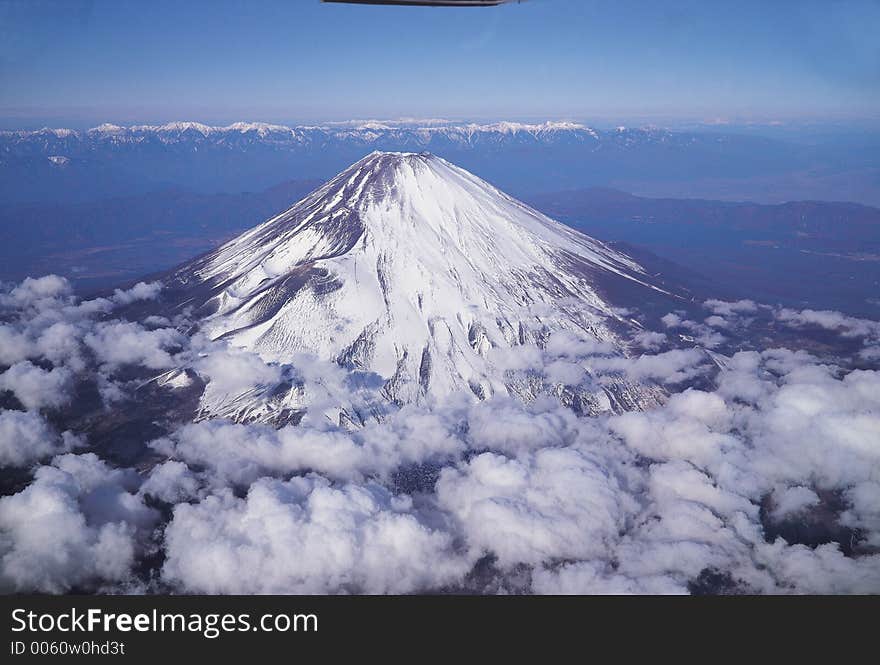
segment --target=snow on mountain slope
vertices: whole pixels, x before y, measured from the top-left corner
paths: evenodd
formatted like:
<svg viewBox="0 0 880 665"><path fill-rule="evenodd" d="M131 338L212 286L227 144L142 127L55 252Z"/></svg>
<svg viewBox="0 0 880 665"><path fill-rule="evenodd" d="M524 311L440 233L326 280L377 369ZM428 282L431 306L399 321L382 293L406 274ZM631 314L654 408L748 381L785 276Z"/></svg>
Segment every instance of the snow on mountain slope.
<svg viewBox="0 0 880 665"><path fill-rule="evenodd" d="M203 332L284 364L302 352L383 377L385 397L397 403L418 402L463 391L482 399L499 393L529 397L545 389L511 377L517 353L552 344L591 344L610 353L626 353L616 331L630 324L600 295L595 285L612 280L659 292L636 261L533 210L462 169L430 154L373 152L286 211L173 273L169 288L186 293L185 304L198 307ZM607 410L619 399L608 394L608 387L591 387L583 397L591 410ZM624 385L631 406L651 399L651 391Z"/></svg>

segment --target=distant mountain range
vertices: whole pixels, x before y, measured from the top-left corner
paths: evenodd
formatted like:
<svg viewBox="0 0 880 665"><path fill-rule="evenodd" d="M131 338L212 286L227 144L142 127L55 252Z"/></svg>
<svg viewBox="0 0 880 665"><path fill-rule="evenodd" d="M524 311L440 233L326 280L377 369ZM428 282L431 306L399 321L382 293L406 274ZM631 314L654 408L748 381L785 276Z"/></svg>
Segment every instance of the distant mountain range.
<svg viewBox="0 0 880 665"><path fill-rule="evenodd" d="M697 199L647 198L608 188L590 188L538 194L531 199L540 209L548 214L567 218L587 218L591 220L624 220L644 224L676 224L695 227L757 232L769 238L799 242L803 247L828 251L838 248L852 249L852 243L860 243L864 252L880 252L880 209L855 203L807 200L768 205L746 202L731 202Z"/></svg>
<svg viewBox="0 0 880 665"><path fill-rule="evenodd" d="M281 125L239 122L221 128L194 122L175 122L162 125L117 126L108 123L83 132L66 129L0 132L0 203L89 201L177 186L204 193L257 191L289 179L326 179L372 150L430 152L451 160L518 195L595 185L610 186L644 193L656 190L680 196L702 195L718 198L810 198L880 203L880 187L876 187L880 158L868 145L864 151L832 145L798 145L752 135L670 131L656 128L618 128L603 131L572 122L402 125L378 123L286 127Z"/></svg>
<svg viewBox="0 0 880 665"><path fill-rule="evenodd" d="M629 254L644 250L701 274L716 295L757 298L788 305L837 309L861 316L877 316L876 292L880 289L880 209L851 203L803 201L772 205L704 200L644 198L603 187L531 195L524 199L536 209L604 241L623 242ZM89 202L0 205L0 281L54 272L62 274L87 291L120 284L152 272L162 271L210 249L298 201L322 183L316 180L291 180L257 192L207 194L174 188Z"/></svg>
<svg viewBox="0 0 880 665"><path fill-rule="evenodd" d="M141 275L165 269L211 248L287 207L320 185L319 180L290 180L258 192L217 193L209 194L174 188L84 202L0 205L0 281L56 272L64 275L85 289L121 283Z"/></svg>
<svg viewBox="0 0 880 665"><path fill-rule="evenodd" d="M302 126L291 127L257 122L239 122L224 126L211 126L196 122L173 122L160 125L135 125L126 127L107 123L85 131L49 128L0 132L0 140L4 145L35 149L39 151L93 149L102 145L144 145L155 143L166 145L194 144L217 145L235 148L257 145L271 145L281 148L325 147L333 144L381 146L391 143L425 150L439 146L476 147L483 145L524 145L587 144L595 148L602 144L632 145L642 142L677 144L695 143L698 136L706 144L725 140L718 135L683 134L655 128L637 129L619 127L611 131L597 130L578 123L549 121L538 125L504 121L490 124L442 124L422 126L395 125L372 122L357 124Z"/></svg>
<svg viewBox="0 0 880 665"><path fill-rule="evenodd" d="M877 317L880 304L875 295L880 289L880 209L853 203L798 201L772 205L692 199L644 198L603 187L533 195L526 200L543 212L605 241L624 243L631 253L633 244L706 276L731 296L755 298L762 301L841 310L860 316Z"/></svg>

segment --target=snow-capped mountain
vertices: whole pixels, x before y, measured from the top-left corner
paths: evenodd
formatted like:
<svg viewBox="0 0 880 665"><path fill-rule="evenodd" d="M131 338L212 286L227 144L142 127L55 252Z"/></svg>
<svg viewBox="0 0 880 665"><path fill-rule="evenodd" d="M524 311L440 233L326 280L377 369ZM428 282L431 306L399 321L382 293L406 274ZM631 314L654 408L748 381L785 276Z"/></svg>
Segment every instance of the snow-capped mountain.
<svg viewBox="0 0 880 665"><path fill-rule="evenodd" d="M462 391L479 399L509 393L530 399L541 392L569 391L585 410L598 411L643 405L655 398L655 390L626 383L591 385L588 377L574 386L516 374L517 353L540 352L548 346L586 345L608 355L627 353L620 334L633 326L602 294L616 287L663 295L636 261L537 212L466 171L430 153L371 153L291 208L169 275L165 291L196 313L203 333L259 353L265 359L287 364L303 352L382 378L384 397L398 404L420 402Z"/></svg>

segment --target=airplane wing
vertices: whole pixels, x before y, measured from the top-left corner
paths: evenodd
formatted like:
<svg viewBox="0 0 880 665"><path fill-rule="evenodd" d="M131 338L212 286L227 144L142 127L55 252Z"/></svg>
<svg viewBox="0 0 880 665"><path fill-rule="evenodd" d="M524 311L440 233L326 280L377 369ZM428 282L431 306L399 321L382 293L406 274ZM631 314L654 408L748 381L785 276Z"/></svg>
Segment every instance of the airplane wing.
<svg viewBox="0 0 880 665"><path fill-rule="evenodd" d="M438 6L455 7L496 6L512 1L510 0L321 0L325 2L356 4L389 5L412 6Z"/></svg>

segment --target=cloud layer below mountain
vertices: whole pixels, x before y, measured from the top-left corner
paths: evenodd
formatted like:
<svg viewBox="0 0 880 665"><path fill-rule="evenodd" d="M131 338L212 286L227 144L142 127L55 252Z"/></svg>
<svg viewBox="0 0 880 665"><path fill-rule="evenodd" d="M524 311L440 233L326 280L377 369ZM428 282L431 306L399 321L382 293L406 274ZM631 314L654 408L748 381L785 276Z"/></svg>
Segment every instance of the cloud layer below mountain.
<svg viewBox="0 0 880 665"><path fill-rule="evenodd" d="M857 593L880 592L880 373L866 364L876 355L878 323L827 312L779 310L748 302L707 301L702 323L670 312L664 332L641 333L630 357L614 357L568 336L552 337L540 352L516 354L516 370L578 380L585 374L654 382L669 392L663 404L649 410L582 418L550 395L527 403L506 397L481 402L464 395L433 404L403 406L357 428L342 428L321 415L341 396L362 402L364 388L343 370L303 356L288 367L198 336L186 337L165 319L138 323L114 317L116 308L157 296L157 287L144 284L106 299L79 302L60 277L27 281L0 294L0 385L7 406L0 414L0 466L25 475L22 483L0 499L0 588L5 591L156 590L215 593L407 593L425 591L572 593L684 593L689 592ZM210 418L182 425L147 443L157 461L139 470L116 468L90 450L91 442L66 418L73 395L90 381L108 411L131 402L133 387L126 374L136 369L149 377L176 369L200 378L215 395L231 396L297 377L307 383L322 380L315 415L281 428ZM852 364L782 348L740 350L723 356L704 351L761 312L792 330L818 327L864 345ZM145 562L161 550L162 566L151 570ZM673 347L676 335L693 341Z"/></svg>

